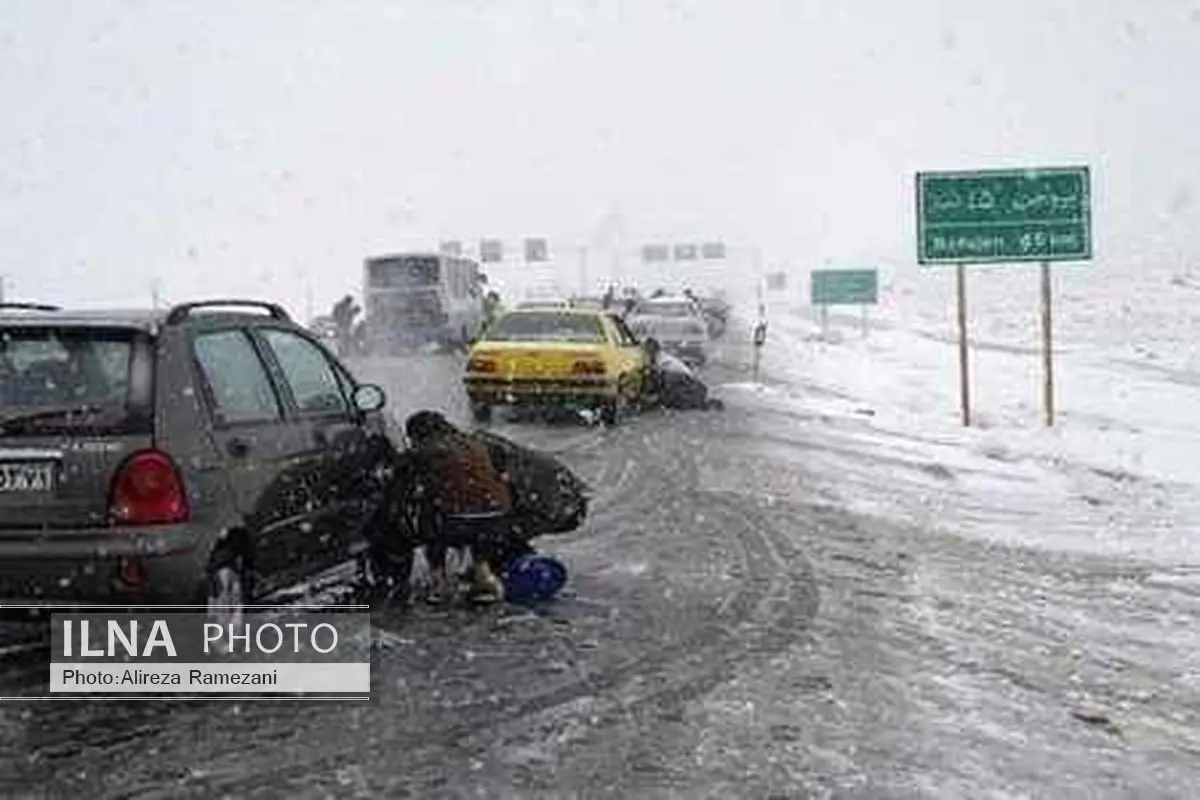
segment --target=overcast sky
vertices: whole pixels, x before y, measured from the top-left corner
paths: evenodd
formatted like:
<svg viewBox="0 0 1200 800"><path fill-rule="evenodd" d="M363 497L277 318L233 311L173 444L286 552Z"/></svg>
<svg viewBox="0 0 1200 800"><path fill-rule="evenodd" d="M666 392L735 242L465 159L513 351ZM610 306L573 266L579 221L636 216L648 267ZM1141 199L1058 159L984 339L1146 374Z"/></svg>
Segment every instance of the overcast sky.
<svg viewBox="0 0 1200 800"><path fill-rule="evenodd" d="M393 0L137 0L5 0L0 26L0 262L10 294L73 303L147 302L152 275L172 300L195 294L274 293L299 312L308 274L319 306L358 287L364 255L453 237L549 235L557 248L586 241L609 210L623 215L628 240L723 237L733 245L760 244L771 261L801 269L826 262L914 264L912 182L916 169L1091 164L1099 268L1133 268L1139 258L1187 259L1200 238L1200 112L1194 80L1200 73L1200 3L1169 0L883 0L636 2Z"/></svg>

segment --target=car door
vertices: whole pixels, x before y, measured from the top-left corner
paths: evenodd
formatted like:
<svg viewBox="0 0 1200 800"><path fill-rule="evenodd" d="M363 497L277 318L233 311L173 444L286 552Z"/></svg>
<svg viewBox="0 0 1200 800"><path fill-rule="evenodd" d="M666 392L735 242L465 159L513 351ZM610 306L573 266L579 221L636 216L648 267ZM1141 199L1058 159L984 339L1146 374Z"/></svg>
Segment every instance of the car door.
<svg viewBox="0 0 1200 800"><path fill-rule="evenodd" d="M616 336L616 340L620 355L621 373L630 375L633 382L630 389L631 393L636 396L641 394L646 378L646 374L644 352L641 345L626 323L619 316L609 313L608 318Z"/></svg>
<svg viewBox="0 0 1200 800"><path fill-rule="evenodd" d="M361 472L364 456L372 447L360 412L353 407L352 387L347 386L347 376L339 376L334 360L316 341L294 330L261 325L256 331L268 351L286 388L284 393L292 423L299 433L307 457L317 468L313 479L314 527L299 545L306 558L316 565L327 568L345 559L358 539L367 505Z"/></svg>
<svg viewBox="0 0 1200 800"><path fill-rule="evenodd" d="M283 400L257 345L244 327L200 329L191 338L191 350L200 388L211 417L215 441L225 460L232 497L254 545L253 563L259 589L266 591L280 587L292 573L294 542L307 524L308 507L293 481L303 459L301 444L285 414Z"/></svg>

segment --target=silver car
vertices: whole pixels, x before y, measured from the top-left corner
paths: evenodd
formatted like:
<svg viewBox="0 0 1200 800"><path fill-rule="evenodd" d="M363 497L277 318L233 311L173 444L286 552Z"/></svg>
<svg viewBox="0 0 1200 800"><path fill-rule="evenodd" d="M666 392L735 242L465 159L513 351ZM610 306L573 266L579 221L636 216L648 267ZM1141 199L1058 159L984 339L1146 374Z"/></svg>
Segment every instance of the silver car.
<svg viewBox="0 0 1200 800"><path fill-rule="evenodd" d="M0 304L0 604L85 606L100 603L137 607L167 603L240 606L359 553L379 505L381 466L392 451L380 411L386 400L380 387L359 383L317 337L292 321L280 306L250 301L182 304L168 311L67 311L48 306Z"/></svg>

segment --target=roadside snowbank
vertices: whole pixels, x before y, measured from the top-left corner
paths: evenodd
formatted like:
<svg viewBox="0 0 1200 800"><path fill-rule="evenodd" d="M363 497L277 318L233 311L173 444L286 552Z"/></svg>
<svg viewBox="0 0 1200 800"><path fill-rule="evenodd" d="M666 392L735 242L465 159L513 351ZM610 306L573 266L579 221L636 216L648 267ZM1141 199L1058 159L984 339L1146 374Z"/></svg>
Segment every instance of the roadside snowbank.
<svg viewBox="0 0 1200 800"><path fill-rule="evenodd" d="M1055 371L1057 416L1055 428L1043 428L1040 397L1042 378L1037 321L1036 272L990 272L969 277L976 290L970 318L972 427L963 429L959 415L957 341L954 326L952 275L903 275L885 284L864 339L856 309L833 315L825 337L810 307L789 297L769 296L770 337L762 357L767 386L723 386L725 394L753 391L764 406L806 421L806 435L830 446L808 456L827 467L828 491L851 506L880 513L901 513L1000 541L1125 556L1162 563L1200 563L1200 446L1200 358L1189 338L1200 326L1200 292L1189 278L1173 274L1108 277L1089 288L1073 284L1084 275L1056 276L1061 296L1057 303Z"/></svg>

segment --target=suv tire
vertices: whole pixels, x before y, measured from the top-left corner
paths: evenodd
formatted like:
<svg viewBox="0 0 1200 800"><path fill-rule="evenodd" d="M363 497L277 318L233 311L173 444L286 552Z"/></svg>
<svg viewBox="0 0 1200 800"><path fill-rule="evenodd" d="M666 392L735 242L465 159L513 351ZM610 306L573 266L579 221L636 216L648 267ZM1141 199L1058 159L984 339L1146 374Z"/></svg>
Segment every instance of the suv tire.
<svg viewBox="0 0 1200 800"><path fill-rule="evenodd" d="M397 602L405 605L409 599L414 557L412 548L404 548L398 553L374 546L369 546L358 555L358 574L363 593L370 599L378 599L386 603Z"/></svg>

